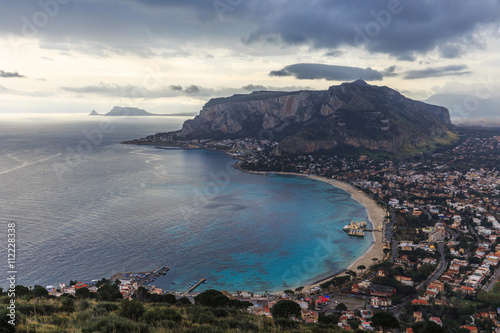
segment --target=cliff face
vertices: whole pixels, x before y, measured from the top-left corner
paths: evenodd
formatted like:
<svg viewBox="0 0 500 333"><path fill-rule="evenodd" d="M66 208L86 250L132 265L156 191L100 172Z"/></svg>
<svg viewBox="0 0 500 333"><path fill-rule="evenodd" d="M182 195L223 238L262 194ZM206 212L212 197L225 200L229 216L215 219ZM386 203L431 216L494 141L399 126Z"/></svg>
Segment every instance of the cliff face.
<svg viewBox="0 0 500 333"><path fill-rule="evenodd" d="M257 92L247 95L237 95L227 98L214 99L208 102L194 119L186 121L179 135L183 139L204 138L214 139L251 137L263 139L270 139L280 142L273 154L305 153L334 148L340 144L351 145L356 147L397 153L405 144L422 142L444 134L451 124L449 113L447 109L408 99L390 88L367 85L364 81L358 81L330 87L327 91L272 92Z"/></svg>

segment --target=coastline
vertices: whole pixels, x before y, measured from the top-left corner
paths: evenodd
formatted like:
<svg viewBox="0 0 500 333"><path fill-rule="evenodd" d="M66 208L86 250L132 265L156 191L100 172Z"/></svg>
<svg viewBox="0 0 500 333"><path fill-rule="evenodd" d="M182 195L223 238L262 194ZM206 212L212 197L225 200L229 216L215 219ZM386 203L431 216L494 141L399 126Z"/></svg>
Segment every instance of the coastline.
<svg viewBox="0 0 500 333"><path fill-rule="evenodd" d="M352 198L362 204L367 209L369 220L373 225L374 229L382 228L384 218L386 215L385 209L381 207L371 198L363 192L345 182L313 175L296 173L278 172L261 172L242 170L243 171L260 175L272 174L298 176L305 177L319 181L325 182L331 185L344 190L350 194ZM384 245L382 232L372 232L374 239L372 244L361 257L356 258L347 268L335 273L324 279L307 284L304 287L304 292L309 292L314 288L330 280L334 277L342 274L349 269L358 273L357 267L363 265L368 268L374 263L372 259L375 258L382 260L385 256L383 252Z"/></svg>
<svg viewBox="0 0 500 333"><path fill-rule="evenodd" d="M383 222L386 215L386 210L378 205L374 200L362 191L345 182L318 176L316 175L288 172L256 171L242 169L237 161L233 167L243 172L259 175L266 175L270 174L294 176L306 177L317 181L321 181L344 190L350 194L353 199L365 207L367 211L369 220L372 224L374 229L382 229L384 224ZM358 273L357 266L364 265L367 269L374 264L373 258L377 258L380 262L385 257L384 250L383 232L373 231L373 244L359 257L355 258L349 266L333 273L327 277L304 285L303 292L309 292L313 289L337 276L344 274L348 269ZM173 149L199 149L213 151L218 151L238 161L238 157L231 154L225 149L208 149L200 147L187 147L183 146L177 147L175 145ZM170 149L157 144L149 144L142 143L146 145L153 145L160 149ZM121 142L124 144L138 144L130 142Z"/></svg>

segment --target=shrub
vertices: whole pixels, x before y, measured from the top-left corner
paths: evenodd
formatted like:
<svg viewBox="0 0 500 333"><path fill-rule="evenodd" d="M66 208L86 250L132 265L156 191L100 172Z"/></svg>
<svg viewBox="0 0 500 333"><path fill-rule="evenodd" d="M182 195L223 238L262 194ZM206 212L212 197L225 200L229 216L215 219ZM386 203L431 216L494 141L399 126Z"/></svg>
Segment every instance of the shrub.
<svg viewBox="0 0 500 333"><path fill-rule="evenodd" d="M61 311L68 312L73 312L75 309L74 302L72 298L65 298L67 299L63 299L61 309Z"/></svg>
<svg viewBox="0 0 500 333"><path fill-rule="evenodd" d="M141 301L125 299L121 301L120 306L120 312L119 312L121 316L131 319L135 321L137 320L144 314L145 310L144 305L140 302Z"/></svg>
<svg viewBox="0 0 500 333"><path fill-rule="evenodd" d="M109 313L110 312L118 310L118 306L116 303L106 302L100 302L98 303L97 303L93 310L98 315L105 315Z"/></svg>
<svg viewBox="0 0 500 333"><path fill-rule="evenodd" d="M117 332L124 333L145 333L149 332L149 328L146 324L134 322L126 318L115 316L108 316L102 318L98 321L93 323L89 323L86 327L82 327L82 333L100 332L103 333L113 333Z"/></svg>
<svg viewBox="0 0 500 333"><path fill-rule="evenodd" d="M295 329L299 327L299 323L295 321L285 318L278 318L276 319L275 320L275 325L281 327L281 328L286 330Z"/></svg>
<svg viewBox="0 0 500 333"><path fill-rule="evenodd" d="M141 318L141 321L145 322L149 324L167 320L168 321L179 323L182 321L182 316L177 310L170 308L156 308L151 310L146 311Z"/></svg>

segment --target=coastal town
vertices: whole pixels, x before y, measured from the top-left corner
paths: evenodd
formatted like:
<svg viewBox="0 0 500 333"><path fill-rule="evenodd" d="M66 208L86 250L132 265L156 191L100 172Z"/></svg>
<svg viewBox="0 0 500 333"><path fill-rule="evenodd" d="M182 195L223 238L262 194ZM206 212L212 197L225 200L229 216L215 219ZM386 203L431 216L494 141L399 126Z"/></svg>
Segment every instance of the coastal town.
<svg viewBox="0 0 500 333"><path fill-rule="evenodd" d="M365 256L351 265L345 272L308 286L300 286L274 293L255 294L250 291L220 292L229 299L247 303L246 312L265 317L273 317L273 308L282 301L295 302L300 308L300 315L291 316L291 320L332 325L346 330L387 331L394 329L410 333L414 328L432 325L448 332L500 332L500 221L500 132L491 129L477 128L461 128L460 137L454 147L438 149L431 155L388 159L366 154L339 157L320 154L270 157L268 153L276 144L268 140L195 140L183 143L184 147L222 150L238 159L237 168L258 173L276 172L310 176L345 189L368 208L376 242ZM194 291L204 280L182 292L170 292L154 286L154 279L168 273L168 268L161 267L149 272L118 274L107 280L84 282L78 281L45 288L50 295L59 296L70 294L77 296L99 293L103 286L113 286L119 293L117 297L135 299L143 292L160 297L168 295L195 305L197 297L205 293ZM172 142L158 134L144 139L142 143L167 146ZM383 327L378 318L380 313L389 314L394 321L387 320ZM349 228L362 228L353 222Z"/></svg>

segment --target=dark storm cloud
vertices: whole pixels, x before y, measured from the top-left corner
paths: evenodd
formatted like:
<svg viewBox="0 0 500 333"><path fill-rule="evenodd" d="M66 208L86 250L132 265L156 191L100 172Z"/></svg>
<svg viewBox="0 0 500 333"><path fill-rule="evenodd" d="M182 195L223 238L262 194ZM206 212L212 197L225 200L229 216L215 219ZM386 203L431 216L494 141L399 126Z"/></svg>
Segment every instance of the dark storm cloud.
<svg viewBox="0 0 500 333"><path fill-rule="evenodd" d="M310 44L317 48L334 48L344 45L364 46L368 51L387 53L408 61L414 58L415 53L425 53L436 49L445 57L456 57L466 52L466 48L473 48L481 45L473 36L476 31L488 24L498 23L500 15L500 2L496 0L477 1L457 0L445 0L439 1L425 0L419 1L397 0L347 1L313 0L306 2L299 0L281 1L279 12L262 13L259 27L245 40L250 44L271 38L278 39L287 45Z"/></svg>
<svg viewBox="0 0 500 333"><path fill-rule="evenodd" d="M365 69L356 67L340 66L320 64L304 63L296 64L290 65L278 71L272 71L268 74L271 76L288 76L292 75L299 79L322 79L340 81L349 81L359 79L363 79L369 81L382 80L382 74L379 72L370 68Z"/></svg>
<svg viewBox="0 0 500 333"><path fill-rule="evenodd" d="M456 76L467 75L472 72L466 70L468 67L464 65L448 65L450 66L434 67L427 68L420 70L412 70L405 73L404 78L407 79L417 79L434 77L451 76Z"/></svg>
<svg viewBox="0 0 500 333"><path fill-rule="evenodd" d="M0 77L3 78L23 78L26 76L22 75L21 75L17 72L6 72L2 70L0 70Z"/></svg>
<svg viewBox="0 0 500 333"><path fill-rule="evenodd" d="M133 53L145 57L156 55L153 51L157 46L174 50L200 42L210 46L235 48L243 39L254 51L260 49L266 53L266 43L280 43L290 46L303 44L319 49L335 50L343 46L360 46L371 52L379 52L392 55L400 59L413 60L416 55L436 50L445 58L459 57L469 50L484 46L478 36L483 34L486 28L499 22L500 12L500 0L471 1L467 0L375 0L367 1L337 0L285 0L267 1L224 0L208 1L188 0L64 1L56 7L41 6L50 1L3 0L0 21L0 34L9 36L33 37L44 43L66 46L74 51L99 54L103 48L105 53ZM326 56L339 56L335 51L329 51Z"/></svg>

